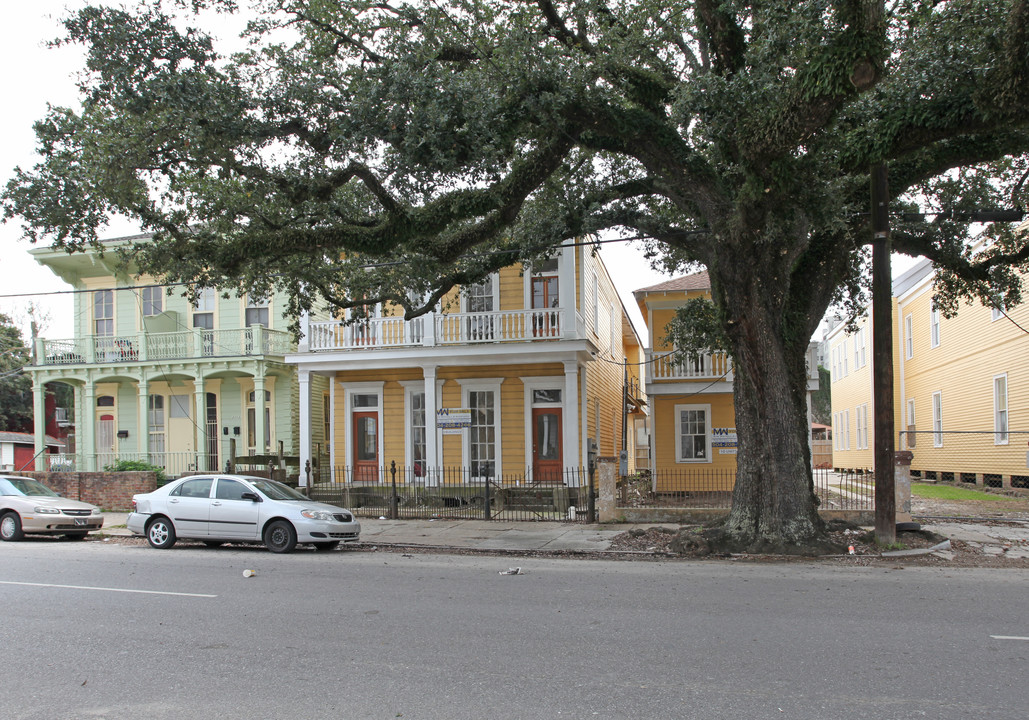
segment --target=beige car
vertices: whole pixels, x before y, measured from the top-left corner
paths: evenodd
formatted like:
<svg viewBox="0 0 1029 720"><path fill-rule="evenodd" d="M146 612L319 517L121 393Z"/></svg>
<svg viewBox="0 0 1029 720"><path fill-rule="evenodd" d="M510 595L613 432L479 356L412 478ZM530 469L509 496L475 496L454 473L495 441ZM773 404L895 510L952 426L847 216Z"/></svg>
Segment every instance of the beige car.
<svg viewBox="0 0 1029 720"><path fill-rule="evenodd" d="M4 475L0 475L0 541L19 541L26 534L63 535L72 539L82 539L91 531L99 530L105 521L100 508L87 503L63 498L48 487L31 478Z"/></svg>

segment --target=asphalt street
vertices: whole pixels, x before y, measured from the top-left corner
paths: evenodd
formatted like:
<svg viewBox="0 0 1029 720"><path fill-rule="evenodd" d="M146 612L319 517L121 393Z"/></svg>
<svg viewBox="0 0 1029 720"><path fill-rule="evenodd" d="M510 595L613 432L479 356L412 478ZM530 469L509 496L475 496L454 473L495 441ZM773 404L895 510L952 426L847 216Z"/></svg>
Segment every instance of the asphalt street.
<svg viewBox="0 0 1029 720"><path fill-rule="evenodd" d="M677 563L348 552L274 555L260 548L178 547L165 551L113 543L76 543L42 539L0 545L0 638L6 659L0 704L8 718L494 718L1023 718L1029 697L1029 625L1024 594L1029 574L1018 570L863 567L719 562ZM514 564L523 574L501 575Z"/></svg>

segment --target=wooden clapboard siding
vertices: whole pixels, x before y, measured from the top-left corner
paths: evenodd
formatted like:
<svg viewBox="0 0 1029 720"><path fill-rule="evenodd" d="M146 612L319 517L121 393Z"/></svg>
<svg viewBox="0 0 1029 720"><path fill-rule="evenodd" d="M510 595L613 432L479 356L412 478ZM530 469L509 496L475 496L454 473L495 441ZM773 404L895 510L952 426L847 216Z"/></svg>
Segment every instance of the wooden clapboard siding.
<svg viewBox="0 0 1029 720"><path fill-rule="evenodd" d="M732 395L728 393L695 395L690 397L670 396L651 396L653 414L656 420L652 429L656 468L685 472L694 467L699 470L712 469L734 469L736 465L736 456L731 454L720 454L717 448L712 447L711 462L682 463L677 461L675 405L710 405L711 409L709 435L712 428L735 428L735 419Z"/></svg>
<svg viewBox="0 0 1029 720"><path fill-rule="evenodd" d="M872 369L871 324L866 316L858 320L858 332L848 333L842 325L830 335L828 359L831 376L830 380L833 436L833 465L838 468L859 469L871 469L874 465L874 407L872 401ZM862 333L865 347L865 365L856 362L854 347ZM865 412L866 424L865 441L861 442L859 436L859 417L863 408ZM839 363L833 359L844 350L846 358L845 373L841 354Z"/></svg>
<svg viewBox="0 0 1029 720"><path fill-rule="evenodd" d="M935 447L932 435L918 434L912 469L932 471L1027 475L1025 437L1010 437L1007 444L994 443L994 379L999 375L1007 375L1008 430L1029 430L1029 336L1014 323L1029 329L1029 307L1023 305L1007 310L1008 317L992 318L992 309L977 303L962 303L955 318L940 318L939 346L931 347L931 279L927 279L923 286L898 302L899 327L903 327L903 317L912 316L914 346L912 358L899 358L894 362L903 369L903 404L898 410L898 419L906 411L908 399L915 401L916 429L927 433L933 430L933 393L941 392L943 447ZM976 436L946 435L953 431L984 433Z"/></svg>
<svg viewBox="0 0 1029 720"><path fill-rule="evenodd" d="M501 269L499 273L499 310L504 311L525 309L531 307L531 297L525 297L524 280L522 273L522 266L518 265Z"/></svg>

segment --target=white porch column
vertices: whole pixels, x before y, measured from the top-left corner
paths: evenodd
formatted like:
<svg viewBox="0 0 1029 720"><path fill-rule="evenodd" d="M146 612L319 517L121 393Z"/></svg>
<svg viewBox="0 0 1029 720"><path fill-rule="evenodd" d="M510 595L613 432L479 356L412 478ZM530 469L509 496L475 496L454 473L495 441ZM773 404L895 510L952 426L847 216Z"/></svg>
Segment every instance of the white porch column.
<svg viewBox="0 0 1029 720"><path fill-rule="evenodd" d="M331 374L329 383L330 407L330 437L325 439L329 446L330 466L328 475L330 482L336 482L335 476L336 460L336 418L337 414L336 409L337 398L336 389L338 383L335 374Z"/></svg>
<svg viewBox="0 0 1029 720"><path fill-rule="evenodd" d="M265 378L262 366L254 377L254 386L255 398L254 402L255 418L254 428L255 434L255 454L259 455L267 453L268 449L265 440L266 435L265 420Z"/></svg>
<svg viewBox="0 0 1029 720"><path fill-rule="evenodd" d="M563 395L563 411L562 426L563 441L562 456L566 465L576 464L579 458L579 437L578 370L578 361L564 361L565 379L565 385Z"/></svg>
<svg viewBox="0 0 1029 720"><path fill-rule="evenodd" d="M436 414L438 409L437 386L436 380L437 366L423 366L426 418L426 475L427 479L433 478L440 464L439 451L439 437L436 427Z"/></svg>
<svg viewBox="0 0 1029 720"><path fill-rule="evenodd" d="M92 376L88 376L83 389L83 402L81 416L81 425L77 430L81 440L79 454L83 460L81 467L76 468L87 471L93 471L97 470L96 459L97 450L95 441L96 419L96 388Z"/></svg>
<svg viewBox="0 0 1029 720"><path fill-rule="evenodd" d="M311 422L310 418L311 412L310 371L300 366L298 370L299 396L299 458L300 462L299 475L299 484L302 488L307 486L307 475L306 468L313 465L311 454Z"/></svg>
<svg viewBox="0 0 1029 720"><path fill-rule="evenodd" d="M566 338L575 338L577 331L577 324L575 268L575 247L566 246L562 248L562 255L559 265L559 302L563 312L564 330L562 335Z"/></svg>
<svg viewBox="0 0 1029 720"><path fill-rule="evenodd" d="M139 419L138 426L139 437L137 443L139 450L143 455L143 460L150 463L149 448L149 402L148 379L145 373L141 373L141 375L138 385Z"/></svg>
<svg viewBox="0 0 1029 720"><path fill-rule="evenodd" d="M203 376L198 369L194 382L194 397L195 419L194 425L195 433L195 446L197 466L197 471L218 470L207 467L207 429L205 388Z"/></svg>
<svg viewBox="0 0 1029 720"><path fill-rule="evenodd" d="M33 405L34 427L34 449L35 453L34 464L34 470L43 471L47 469L45 456L46 442L45 385L36 375L33 379Z"/></svg>

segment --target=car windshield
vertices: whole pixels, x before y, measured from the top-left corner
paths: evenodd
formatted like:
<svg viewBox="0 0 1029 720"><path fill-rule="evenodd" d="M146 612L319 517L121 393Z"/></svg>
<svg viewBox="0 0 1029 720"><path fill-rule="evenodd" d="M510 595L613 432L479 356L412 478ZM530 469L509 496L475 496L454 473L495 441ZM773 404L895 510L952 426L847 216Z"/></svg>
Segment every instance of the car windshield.
<svg viewBox="0 0 1029 720"><path fill-rule="evenodd" d="M262 493L271 499L276 500L309 500L306 496L279 482L271 480L263 479L248 478L249 482Z"/></svg>
<svg viewBox="0 0 1029 720"><path fill-rule="evenodd" d="M29 478L0 478L0 495L17 496L36 496L59 497L58 493L38 482Z"/></svg>

